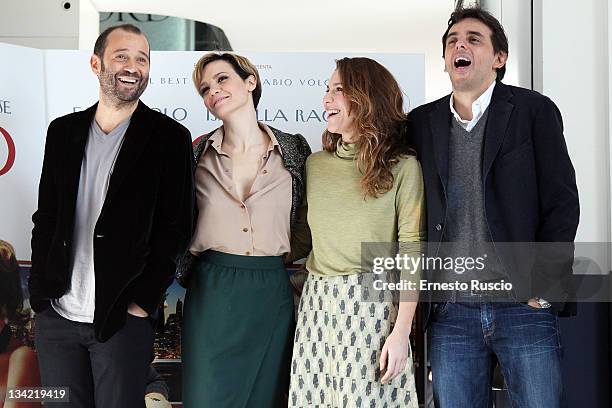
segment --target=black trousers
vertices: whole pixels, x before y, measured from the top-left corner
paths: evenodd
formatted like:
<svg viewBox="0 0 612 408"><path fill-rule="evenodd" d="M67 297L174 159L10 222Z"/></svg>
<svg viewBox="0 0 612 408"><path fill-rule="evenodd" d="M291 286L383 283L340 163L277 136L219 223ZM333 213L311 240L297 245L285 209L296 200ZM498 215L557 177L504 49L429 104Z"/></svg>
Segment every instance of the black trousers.
<svg viewBox="0 0 612 408"><path fill-rule="evenodd" d="M153 344L154 332L151 319L138 317L128 314L125 326L107 341L102 343L95 339L93 324L75 322L64 318L50 306L45 310L35 315L35 342L43 386L69 386L69 403L55 403L45 402L45 408L145 408L144 400L146 381L153 355Z"/></svg>

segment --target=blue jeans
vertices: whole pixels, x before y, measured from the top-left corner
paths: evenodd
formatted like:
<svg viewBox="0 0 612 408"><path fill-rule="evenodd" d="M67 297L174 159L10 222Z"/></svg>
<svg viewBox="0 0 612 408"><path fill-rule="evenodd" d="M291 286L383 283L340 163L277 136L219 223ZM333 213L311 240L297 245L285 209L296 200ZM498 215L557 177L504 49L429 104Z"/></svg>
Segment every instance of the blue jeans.
<svg viewBox="0 0 612 408"><path fill-rule="evenodd" d="M434 399L437 408L488 408L491 396L491 378L496 360L499 361L514 408L559 408L561 404L562 389L561 360L562 354L559 328L556 312L551 309L537 309L522 303L514 302L479 302L440 303L434 307L430 328L431 336L431 346L430 359L432 371Z"/></svg>

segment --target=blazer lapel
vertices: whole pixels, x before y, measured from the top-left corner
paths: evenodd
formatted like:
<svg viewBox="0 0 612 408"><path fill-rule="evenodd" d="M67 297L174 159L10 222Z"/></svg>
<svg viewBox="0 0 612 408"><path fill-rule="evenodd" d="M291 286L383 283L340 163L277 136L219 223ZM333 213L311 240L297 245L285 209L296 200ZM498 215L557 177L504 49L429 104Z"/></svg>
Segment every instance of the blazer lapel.
<svg viewBox="0 0 612 408"><path fill-rule="evenodd" d="M446 192L447 182L448 184L448 166L450 125L451 115L449 105L450 95L440 101L434 110L430 113L429 117L432 134L432 143L434 151L435 161L439 176Z"/></svg>
<svg viewBox="0 0 612 408"><path fill-rule="evenodd" d="M512 96L510 88L499 81L494 89L489 109L488 118L485 131L483 154L482 174L483 182L486 178L491 168L493 162L504 140L510 117L514 106L509 100Z"/></svg>
<svg viewBox="0 0 612 408"><path fill-rule="evenodd" d="M89 129L97 108L97 103L84 111L79 113L72 124L69 132L66 136L67 141L65 150L64 161L63 182L65 202L70 206L67 212L67 216L73 216L76 205L82 164L89 133Z"/></svg>
<svg viewBox="0 0 612 408"><path fill-rule="evenodd" d="M112 172L110 179L109 186L106 196L104 206L109 202L116 193L125 177L130 173L132 168L138 164L138 159L144 151L151 136L153 124L147 114L149 109L145 104L139 101L138 107L133 114L128 128L124 136L124 140Z"/></svg>

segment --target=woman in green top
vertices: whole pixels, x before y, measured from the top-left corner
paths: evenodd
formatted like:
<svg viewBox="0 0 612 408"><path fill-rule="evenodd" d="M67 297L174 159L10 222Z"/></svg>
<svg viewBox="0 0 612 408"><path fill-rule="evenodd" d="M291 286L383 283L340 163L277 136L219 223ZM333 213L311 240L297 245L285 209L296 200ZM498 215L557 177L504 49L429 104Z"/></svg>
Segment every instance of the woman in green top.
<svg viewBox="0 0 612 408"><path fill-rule="evenodd" d="M391 293L375 290L362 267L362 243L399 243L400 251L419 256L421 243L425 238L424 191L420 166L404 138L403 97L397 82L386 68L369 58L345 58L337 61L323 101L328 120L327 129L323 135L323 151L310 155L306 164L308 220L312 236L312 250L305 265L309 273L300 302L291 371L289 407L301 407L313 405L337 407L417 407L409 339L412 322L417 302L416 296L396 303Z"/></svg>

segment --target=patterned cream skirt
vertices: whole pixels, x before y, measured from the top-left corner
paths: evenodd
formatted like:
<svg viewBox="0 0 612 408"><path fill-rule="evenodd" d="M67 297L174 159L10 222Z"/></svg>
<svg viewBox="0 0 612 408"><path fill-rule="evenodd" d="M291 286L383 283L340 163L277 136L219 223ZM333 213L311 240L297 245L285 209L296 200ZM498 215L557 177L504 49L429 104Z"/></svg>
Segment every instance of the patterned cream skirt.
<svg viewBox="0 0 612 408"><path fill-rule="evenodd" d="M397 305L389 294L370 296L364 293L361 274L333 277L321 277L310 274L305 284L299 306L291 369L291 382L289 396L289 407L370 408L381 408L402 407L417 408L418 404L414 381L414 366L410 355L404 373L383 385L380 381L379 358L386 338L390 334L397 316Z"/></svg>

